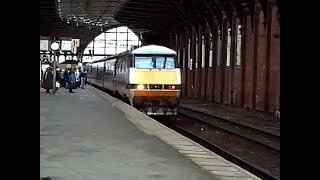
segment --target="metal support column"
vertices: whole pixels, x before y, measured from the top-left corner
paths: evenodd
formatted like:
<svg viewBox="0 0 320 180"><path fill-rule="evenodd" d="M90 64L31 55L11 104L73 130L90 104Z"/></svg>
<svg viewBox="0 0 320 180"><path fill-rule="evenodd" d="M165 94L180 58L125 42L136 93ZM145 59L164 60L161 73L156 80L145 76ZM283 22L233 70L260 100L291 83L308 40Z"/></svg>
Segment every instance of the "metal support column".
<svg viewBox="0 0 320 180"><path fill-rule="evenodd" d="M57 56L56 57L56 52L54 52L53 68L53 94L56 94L56 66L57 68L56 64Z"/></svg>
<svg viewBox="0 0 320 180"><path fill-rule="evenodd" d="M106 57L106 42L107 44L106 39L106 32L102 32L104 33L104 57Z"/></svg>
<svg viewBox="0 0 320 180"><path fill-rule="evenodd" d="M115 46L115 55L117 55L117 38L118 32L116 27L116 33Z"/></svg>
<svg viewBox="0 0 320 180"><path fill-rule="evenodd" d="M129 28L127 26L127 33L126 31L127 35L127 40L126 38L127 42L127 52L129 49L129 43L128 45L129 38L129 34L128 36L129 32Z"/></svg>
<svg viewBox="0 0 320 180"><path fill-rule="evenodd" d="M94 50L95 38L91 41L93 42L92 47L92 53L91 57L93 58L94 54Z"/></svg>

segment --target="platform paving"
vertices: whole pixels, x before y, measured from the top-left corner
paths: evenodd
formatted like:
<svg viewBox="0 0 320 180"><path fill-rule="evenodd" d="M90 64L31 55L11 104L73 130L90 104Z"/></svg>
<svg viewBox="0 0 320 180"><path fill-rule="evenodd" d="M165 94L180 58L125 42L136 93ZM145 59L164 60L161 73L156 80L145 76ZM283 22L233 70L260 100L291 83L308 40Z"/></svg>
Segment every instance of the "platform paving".
<svg viewBox="0 0 320 180"><path fill-rule="evenodd" d="M222 179L214 176L210 171L201 168L177 150L159 138L145 132L127 119L132 117L128 116L112 103L90 91L89 87L83 90L78 89L72 94L68 93L66 89L62 89L56 94L48 94L40 90L40 178L50 177L53 180L146 180L153 179L162 180L209 180ZM141 119L136 119L137 123ZM176 141L181 144L181 141L175 140Z"/></svg>

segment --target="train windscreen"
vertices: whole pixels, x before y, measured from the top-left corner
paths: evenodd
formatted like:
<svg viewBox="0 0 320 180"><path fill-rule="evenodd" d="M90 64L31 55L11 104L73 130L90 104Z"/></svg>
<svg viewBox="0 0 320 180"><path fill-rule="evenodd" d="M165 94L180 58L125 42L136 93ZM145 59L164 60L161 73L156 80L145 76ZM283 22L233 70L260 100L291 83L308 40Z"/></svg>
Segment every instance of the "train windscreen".
<svg viewBox="0 0 320 180"><path fill-rule="evenodd" d="M149 56L151 57L135 57L135 68L140 69L172 69L176 68L175 58L173 57L153 57Z"/></svg>

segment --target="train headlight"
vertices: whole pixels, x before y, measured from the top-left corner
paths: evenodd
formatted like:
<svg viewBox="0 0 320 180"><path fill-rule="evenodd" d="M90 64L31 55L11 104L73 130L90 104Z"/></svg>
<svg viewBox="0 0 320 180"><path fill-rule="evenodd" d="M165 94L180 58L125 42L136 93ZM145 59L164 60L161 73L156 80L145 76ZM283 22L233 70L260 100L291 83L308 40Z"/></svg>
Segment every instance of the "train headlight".
<svg viewBox="0 0 320 180"><path fill-rule="evenodd" d="M137 89L141 90L144 89L144 85L141 85L141 84L137 86Z"/></svg>
<svg viewBox="0 0 320 180"><path fill-rule="evenodd" d="M175 90L173 89L177 88L173 85L172 87L171 85L171 89Z"/></svg>

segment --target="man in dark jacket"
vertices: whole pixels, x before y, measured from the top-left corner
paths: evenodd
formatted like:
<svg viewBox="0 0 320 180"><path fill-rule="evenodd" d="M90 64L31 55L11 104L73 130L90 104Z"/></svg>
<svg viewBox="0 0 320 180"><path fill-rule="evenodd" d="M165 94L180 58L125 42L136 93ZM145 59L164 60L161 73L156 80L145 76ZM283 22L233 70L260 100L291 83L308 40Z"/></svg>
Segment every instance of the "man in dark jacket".
<svg viewBox="0 0 320 180"><path fill-rule="evenodd" d="M68 87L70 93L75 93L71 90L76 89L77 89L77 87L76 78L73 70L70 70L68 73L67 77L67 81Z"/></svg>
<svg viewBox="0 0 320 180"><path fill-rule="evenodd" d="M87 75L87 71L85 70L83 71L81 71L80 74L81 85L81 89L84 89L84 86L86 81Z"/></svg>

